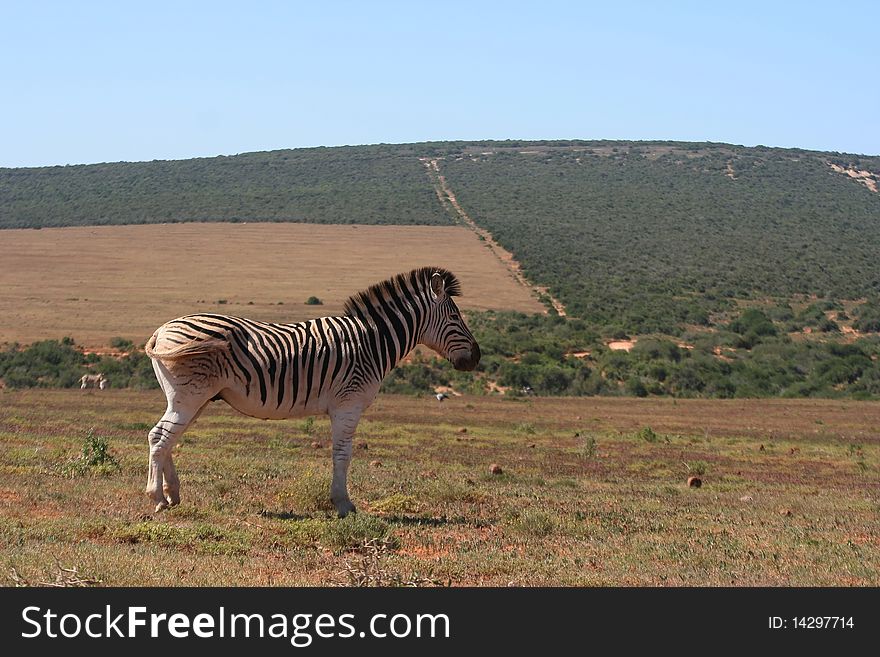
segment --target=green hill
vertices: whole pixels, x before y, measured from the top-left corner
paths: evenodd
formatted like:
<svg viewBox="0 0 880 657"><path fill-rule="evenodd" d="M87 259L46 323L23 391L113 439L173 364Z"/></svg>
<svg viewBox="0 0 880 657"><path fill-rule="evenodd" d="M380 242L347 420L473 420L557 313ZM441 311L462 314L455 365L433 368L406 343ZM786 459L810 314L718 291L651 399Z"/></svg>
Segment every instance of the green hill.
<svg viewBox="0 0 880 657"><path fill-rule="evenodd" d="M461 389L485 390L489 382L517 391L529 385L540 394L671 394L681 396L880 396L880 157L707 143L571 141L539 142L439 142L434 143L292 150L193 160L0 170L0 228L186 221L282 221L338 223L447 225L462 220L449 204L441 203L425 165L432 160L466 213L518 259L531 282L548 287L575 320L488 313L470 317L485 350L476 382L436 362L399 368L386 384L387 389L409 392L452 383ZM0 376L39 381L15 348L0 359ZM639 336L630 353L609 349L608 339Z"/></svg>
<svg viewBox="0 0 880 657"><path fill-rule="evenodd" d="M880 292L880 195L861 182L832 169L831 165L880 173L880 158L764 148L747 148L709 144L611 144L582 148L534 147L496 150L492 154L445 158L440 166L461 205L518 258L532 279L550 287L574 315L627 331L676 333L681 323L708 324L712 312L726 308L728 300L809 295L839 299L857 299Z"/></svg>
<svg viewBox="0 0 880 657"><path fill-rule="evenodd" d="M12 228L203 221L280 221L317 223L420 224L448 224L412 148L393 146L355 147L302 149L185 160L8 169L0 169L0 228Z"/></svg>

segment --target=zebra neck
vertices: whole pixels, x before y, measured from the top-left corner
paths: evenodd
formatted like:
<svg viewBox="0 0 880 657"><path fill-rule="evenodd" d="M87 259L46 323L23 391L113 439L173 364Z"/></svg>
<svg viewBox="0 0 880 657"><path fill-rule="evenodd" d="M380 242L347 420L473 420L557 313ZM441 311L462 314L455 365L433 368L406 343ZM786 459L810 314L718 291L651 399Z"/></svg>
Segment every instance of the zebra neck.
<svg viewBox="0 0 880 657"><path fill-rule="evenodd" d="M425 322L425 313L409 308L408 312L399 309L395 310L388 304L378 303L374 305L359 305L355 310L355 314L363 326L367 334L367 352L375 366L375 373L381 379L403 360L422 339Z"/></svg>

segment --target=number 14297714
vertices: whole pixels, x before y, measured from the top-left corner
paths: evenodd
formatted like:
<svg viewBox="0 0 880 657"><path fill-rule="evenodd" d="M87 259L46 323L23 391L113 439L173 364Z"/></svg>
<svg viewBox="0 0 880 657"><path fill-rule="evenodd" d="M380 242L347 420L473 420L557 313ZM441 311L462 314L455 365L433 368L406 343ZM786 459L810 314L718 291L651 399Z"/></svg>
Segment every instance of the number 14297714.
<svg viewBox="0 0 880 657"><path fill-rule="evenodd" d="M771 629L854 629L854 617L832 616L805 616L785 618L777 616L770 616L768 619L768 627Z"/></svg>

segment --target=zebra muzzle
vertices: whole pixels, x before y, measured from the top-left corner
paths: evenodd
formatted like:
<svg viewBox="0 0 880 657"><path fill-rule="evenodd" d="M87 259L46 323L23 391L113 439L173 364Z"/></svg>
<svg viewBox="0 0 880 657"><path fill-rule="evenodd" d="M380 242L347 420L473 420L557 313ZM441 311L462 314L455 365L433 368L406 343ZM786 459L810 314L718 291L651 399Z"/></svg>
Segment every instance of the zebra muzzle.
<svg viewBox="0 0 880 657"><path fill-rule="evenodd" d="M465 371L471 371L475 369L481 358L481 352L477 343L473 343L472 347L467 355L456 356L452 360L452 364L456 370Z"/></svg>

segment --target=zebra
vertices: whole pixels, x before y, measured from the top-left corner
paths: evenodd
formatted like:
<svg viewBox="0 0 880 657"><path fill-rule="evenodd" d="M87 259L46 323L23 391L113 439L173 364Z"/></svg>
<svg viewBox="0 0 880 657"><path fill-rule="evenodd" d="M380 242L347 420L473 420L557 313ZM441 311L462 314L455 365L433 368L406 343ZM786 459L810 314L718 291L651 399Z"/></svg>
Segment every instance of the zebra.
<svg viewBox="0 0 880 657"><path fill-rule="evenodd" d="M98 387L100 390L104 390L109 384L108 380L102 372L97 374L86 374L82 376L80 380L81 386L81 390L84 390L90 386Z"/></svg>
<svg viewBox="0 0 880 657"><path fill-rule="evenodd" d="M480 349L452 298L461 294L460 281L444 268L424 267L389 278L351 296L345 303L343 316L318 318L298 323L277 324L218 314L199 314L180 317L159 327L144 346L167 400L167 410L149 433L149 470L146 491L158 512L180 503L179 479L171 456L174 444L210 401L222 400L243 414L261 419L282 419L327 413L331 422L333 468L330 497L340 518L356 510L348 494L347 477L351 457L353 436L362 413L372 403L385 376L418 344L423 344L449 360L457 370L473 371L481 359Z"/></svg>

